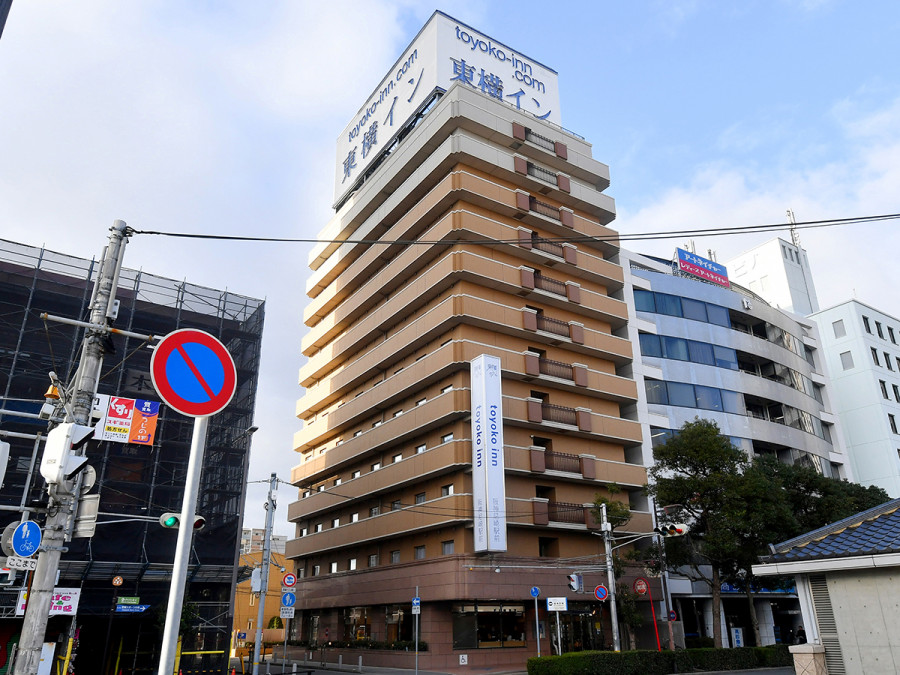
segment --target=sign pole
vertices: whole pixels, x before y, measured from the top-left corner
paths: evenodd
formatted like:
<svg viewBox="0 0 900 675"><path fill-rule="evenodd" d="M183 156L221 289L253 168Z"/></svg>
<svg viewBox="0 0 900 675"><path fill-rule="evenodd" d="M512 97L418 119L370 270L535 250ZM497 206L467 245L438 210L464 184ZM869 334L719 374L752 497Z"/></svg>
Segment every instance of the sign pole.
<svg viewBox="0 0 900 675"><path fill-rule="evenodd" d="M173 566L173 572L168 602L158 675L172 675L175 663L175 652L182 611L194 520L208 426L209 417L195 417L191 448L175 556Z"/></svg>
<svg viewBox="0 0 900 675"><path fill-rule="evenodd" d="M539 629L538 606L538 599L537 595L534 596L535 614L535 636L537 647L537 656L541 658L540 630Z"/></svg>
<svg viewBox="0 0 900 675"><path fill-rule="evenodd" d="M556 625L557 629L556 633L557 641L557 655L562 655L562 639L560 625L559 615L560 611L556 611Z"/></svg>
<svg viewBox="0 0 900 675"><path fill-rule="evenodd" d="M419 615L418 612L415 616L415 674L418 675L418 665L419 643ZM420 598L419 593L419 588L417 584L416 589L416 598Z"/></svg>

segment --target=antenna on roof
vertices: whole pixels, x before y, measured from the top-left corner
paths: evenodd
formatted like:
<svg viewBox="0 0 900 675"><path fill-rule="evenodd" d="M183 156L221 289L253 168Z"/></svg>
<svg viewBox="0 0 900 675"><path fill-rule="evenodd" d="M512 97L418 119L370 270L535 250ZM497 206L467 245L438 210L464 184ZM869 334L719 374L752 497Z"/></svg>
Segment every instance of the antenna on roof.
<svg viewBox="0 0 900 675"><path fill-rule="evenodd" d="M799 249L801 246L799 236L795 226L795 217L792 209L788 208L787 213L788 219L791 224L790 232L792 244Z"/></svg>

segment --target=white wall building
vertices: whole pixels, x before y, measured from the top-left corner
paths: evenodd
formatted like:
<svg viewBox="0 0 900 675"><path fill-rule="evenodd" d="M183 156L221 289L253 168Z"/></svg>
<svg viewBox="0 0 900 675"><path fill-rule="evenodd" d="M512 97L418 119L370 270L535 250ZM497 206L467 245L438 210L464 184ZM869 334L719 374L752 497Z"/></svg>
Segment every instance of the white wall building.
<svg viewBox="0 0 900 675"><path fill-rule="evenodd" d="M730 279L763 298L769 303L780 309L805 316L819 310L819 306L806 251L802 248L780 238L776 238L749 250L726 262Z"/></svg>
<svg viewBox="0 0 900 675"><path fill-rule="evenodd" d="M833 384L831 388L856 482L881 487L893 497L900 496L900 389L900 320L854 299L810 315L819 325L824 354Z"/></svg>

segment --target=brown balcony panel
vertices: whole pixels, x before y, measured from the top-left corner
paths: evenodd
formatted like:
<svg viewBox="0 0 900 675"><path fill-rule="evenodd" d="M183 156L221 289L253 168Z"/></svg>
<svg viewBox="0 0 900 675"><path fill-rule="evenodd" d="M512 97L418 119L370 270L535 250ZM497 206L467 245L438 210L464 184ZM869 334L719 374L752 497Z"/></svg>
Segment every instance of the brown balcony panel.
<svg viewBox="0 0 900 675"><path fill-rule="evenodd" d="M565 453L547 451L545 454L546 468L550 470L560 471L574 473L581 473L581 462L578 456Z"/></svg>
<svg viewBox="0 0 900 675"><path fill-rule="evenodd" d="M573 369L571 364L543 358L539 358L538 362L540 374L559 378L571 381L574 381Z"/></svg>
<svg viewBox="0 0 900 675"><path fill-rule="evenodd" d="M551 522L574 524L585 524L585 519L584 513L585 507L581 504L571 503L550 501L548 505L548 517Z"/></svg>
<svg viewBox="0 0 900 675"><path fill-rule="evenodd" d="M536 500L533 501L533 519L535 525L545 526L549 524L550 520L549 515L549 505L547 500Z"/></svg>

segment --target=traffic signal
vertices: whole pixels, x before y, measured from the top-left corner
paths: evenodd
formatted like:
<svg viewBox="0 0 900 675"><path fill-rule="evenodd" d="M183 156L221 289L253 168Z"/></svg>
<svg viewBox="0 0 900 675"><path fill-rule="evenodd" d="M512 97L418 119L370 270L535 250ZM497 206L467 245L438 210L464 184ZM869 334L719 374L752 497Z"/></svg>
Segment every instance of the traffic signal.
<svg viewBox="0 0 900 675"><path fill-rule="evenodd" d="M180 527L181 519L181 514L169 512L161 515L159 519L160 524L163 528L170 529L177 529ZM206 524L206 518L201 515L194 515L193 531L196 532L204 528Z"/></svg>
<svg viewBox="0 0 900 675"><path fill-rule="evenodd" d="M16 577L16 571L17 570L5 567L1 567L0 570L0 586L9 586L15 583Z"/></svg>
<svg viewBox="0 0 900 675"><path fill-rule="evenodd" d="M655 532L665 537L669 537L682 536L688 532L688 526L683 523L673 523L671 524L667 524L654 528L654 532Z"/></svg>
<svg viewBox="0 0 900 675"><path fill-rule="evenodd" d="M87 466L88 458L82 455L75 455L75 451L93 437L94 429L88 426L71 423L63 423L48 432L45 443L40 469L41 474L49 484L55 484L64 489L70 489L66 482Z"/></svg>
<svg viewBox="0 0 900 675"><path fill-rule="evenodd" d="M574 573L567 575L568 583L569 588L574 591L580 591L582 587L582 576Z"/></svg>

